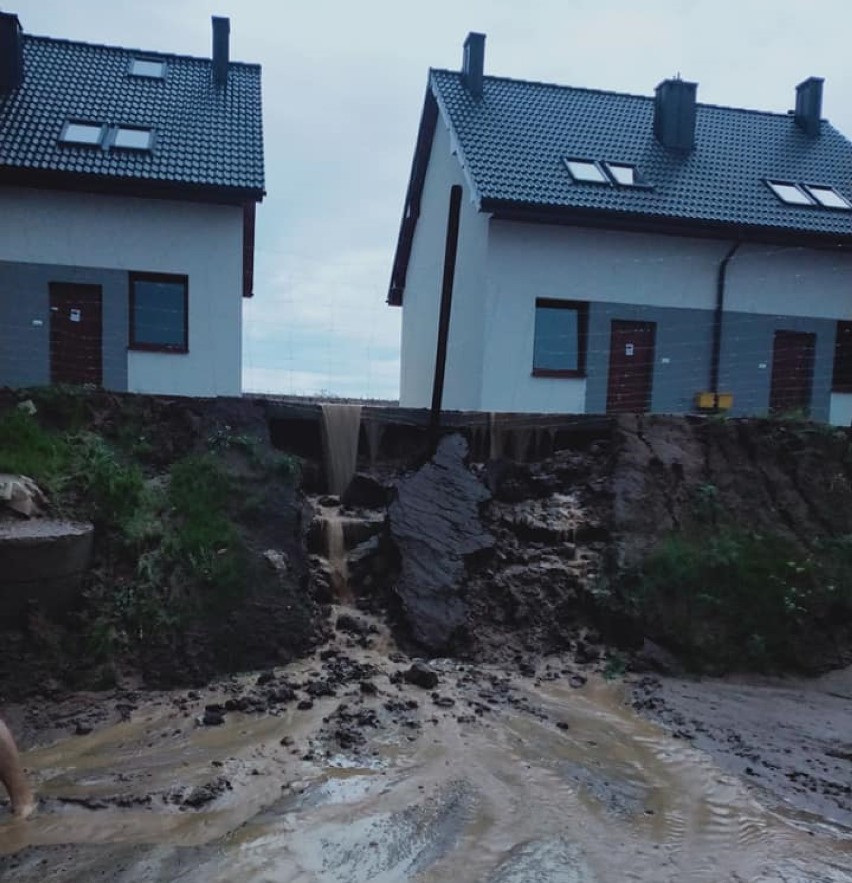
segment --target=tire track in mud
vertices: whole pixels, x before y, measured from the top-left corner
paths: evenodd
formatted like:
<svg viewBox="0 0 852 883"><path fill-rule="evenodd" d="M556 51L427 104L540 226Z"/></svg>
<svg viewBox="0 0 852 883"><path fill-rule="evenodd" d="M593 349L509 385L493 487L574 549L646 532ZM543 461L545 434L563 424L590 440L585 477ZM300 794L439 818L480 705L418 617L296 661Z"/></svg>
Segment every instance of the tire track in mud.
<svg viewBox="0 0 852 883"><path fill-rule="evenodd" d="M75 805L51 806L16 845L0 820L0 849L31 847L0 860L3 881L55 883L106 876L117 881L204 883L263 880L279 883L438 883L442 881L521 883L535 879L566 883L711 881L777 879L783 869L805 861L814 869L831 860L852 876L852 855L844 857L833 836L810 837L783 816L761 808L739 780L722 772L707 756L634 714L620 688L591 676L582 688L552 674L571 664L557 657L546 679L525 678L498 668L433 660L439 705L429 691L407 685L395 675L408 663L368 649L350 648L353 672L371 664L376 694L344 685L334 697L317 692L312 708L299 712L293 704L277 716L235 714L217 729L187 728L176 735L171 701L140 710L137 723L112 725L28 754L40 776L53 778L55 796L83 797L105 787L103 778L112 767L132 779L126 790L153 788L171 769L187 782L207 778L215 761L234 786L198 809L182 811L155 800L150 806L92 811ZM334 740L342 704L350 711L402 707L411 696L417 708L396 725L391 717L364 716L382 725L364 727L365 739L342 749ZM322 664L318 657L274 675L299 684ZM477 715L469 709L485 706L483 687L495 678L507 688Z"/></svg>

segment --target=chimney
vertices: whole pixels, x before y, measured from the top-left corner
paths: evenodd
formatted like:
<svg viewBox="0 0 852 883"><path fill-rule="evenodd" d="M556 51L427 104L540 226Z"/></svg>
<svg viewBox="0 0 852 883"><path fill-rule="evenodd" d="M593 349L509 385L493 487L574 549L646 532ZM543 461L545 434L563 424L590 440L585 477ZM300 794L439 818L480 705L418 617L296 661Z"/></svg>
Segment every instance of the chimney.
<svg viewBox="0 0 852 883"><path fill-rule="evenodd" d="M229 52L229 37L230 25L229 18L212 16L213 38L213 80L215 85L219 87L226 87L228 78Z"/></svg>
<svg viewBox="0 0 852 883"><path fill-rule="evenodd" d="M21 25L16 14L0 12L0 96L10 93L20 86L23 80L23 41Z"/></svg>
<svg viewBox="0 0 852 883"><path fill-rule="evenodd" d="M807 135L814 137L820 134L822 107L823 78L811 77L796 86L795 122Z"/></svg>
<svg viewBox="0 0 852 883"><path fill-rule="evenodd" d="M483 89L484 57L484 49L486 34L470 32L464 42L462 72L463 83L468 92L475 98L481 98Z"/></svg>
<svg viewBox="0 0 852 883"><path fill-rule="evenodd" d="M654 133L658 141L668 149L687 152L695 147L696 100L697 84L684 81L678 78L665 80L657 86L655 96Z"/></svg>

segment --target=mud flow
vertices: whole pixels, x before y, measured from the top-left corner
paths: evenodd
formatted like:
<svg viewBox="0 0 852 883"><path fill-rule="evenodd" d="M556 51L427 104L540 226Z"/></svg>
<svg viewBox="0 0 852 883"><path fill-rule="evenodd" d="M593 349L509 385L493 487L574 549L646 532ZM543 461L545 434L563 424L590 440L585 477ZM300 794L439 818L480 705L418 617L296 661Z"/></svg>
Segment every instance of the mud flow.
<svg viewBox="0 0 852 883"><path fill-rule="evenodd" d="M437 684L417 686L402 676L411 663L395 652L385 632L367 622L373 636L273 673L233 679L199 693L171 693L143 699L126 718L24 753L42 802L36 819L20 824L0 809L0 876L3 880L232 881L379 883L394 881L485 881L489 883L609 883L613 881L774 881L836 883L852 879L852 846L848 829L767 802L682 739L676 739L632 711L623 684L582 673L556 657L542 663L534 679L491 667L432 661ZM204 710L240 696L243 708L263 689L266 696L288 696L260 713Z"/></svg>

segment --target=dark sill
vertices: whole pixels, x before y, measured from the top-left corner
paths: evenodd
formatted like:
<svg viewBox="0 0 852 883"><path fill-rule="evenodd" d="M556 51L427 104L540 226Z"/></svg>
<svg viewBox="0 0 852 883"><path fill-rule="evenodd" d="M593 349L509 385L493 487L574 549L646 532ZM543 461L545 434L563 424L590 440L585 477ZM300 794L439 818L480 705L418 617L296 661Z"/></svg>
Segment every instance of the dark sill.
<svg viewBox="0 0 852 883"><path fill-rule="evenodd" d="M848 385L842 384L840 385L833 385L831 389L831 393L840 393L845 394L852 393L852 384Z"/></svg>
<svg viewBox="0 0 852 883"><path fill-rule="evenodd" d="M532 372L532 376L537 377L566 378L586 378L586 371L576 370L538 369L534 368Z"/></svg>
<svg viewBox="0 0 852 883"><path fill-rule="evenodd" d="M128 345L128 350L134 351L167 353L172 354L188 354L189 351L187 346L136 343Z"/></svg>

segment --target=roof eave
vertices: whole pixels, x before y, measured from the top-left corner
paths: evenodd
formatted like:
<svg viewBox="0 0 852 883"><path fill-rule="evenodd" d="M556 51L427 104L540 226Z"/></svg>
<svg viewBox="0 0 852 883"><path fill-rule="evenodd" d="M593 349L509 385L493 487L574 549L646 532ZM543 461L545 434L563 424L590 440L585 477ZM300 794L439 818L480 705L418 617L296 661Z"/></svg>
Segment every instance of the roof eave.
<svg viewBox="0 0 852 883"><path fill-rule="evenodd" d="M494 220L500 220L613 229L628 232L648 232L691 237L760 242L772 244L795 244L800 246L852 248L852 230L848 234L735 223L695 218L683 218L632 212L534 204L486 197L481 200L480 211L491 213Z"/></svg>
<svg viewBox="0 0 852 883"><path fill-rule="evenodd" d="M439 112L438 105L433 92L430 75L420 121L414 154L395 253L387 300L390 306L402 306L407 273L415 231L420 212L421 199Z"/></svg>
<svg viewBox="0 0 852 883"><path fill-rule="evenodd" d="M90 174L9 166L0 166L0 185L66 191L97 193L148 198L171 199L241 205L247 202L261 202L267 193L263 187L242 187L169 180L119 177L101 174Z"/></svg>

